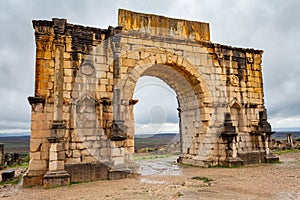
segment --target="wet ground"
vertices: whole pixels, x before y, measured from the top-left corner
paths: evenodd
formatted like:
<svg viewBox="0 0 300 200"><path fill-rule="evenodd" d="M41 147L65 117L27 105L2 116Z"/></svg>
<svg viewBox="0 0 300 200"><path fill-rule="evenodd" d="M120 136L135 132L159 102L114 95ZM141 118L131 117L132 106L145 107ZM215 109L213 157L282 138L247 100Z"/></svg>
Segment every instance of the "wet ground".
<svg viewBox="0 0 300 200"><path fill-rule="evenodd" d="M187 167L181 167L176 164L177 157L172 157L138 161L141 166L141 177L134 179L129 179L109 181L99 181L76 184L64 187L50 189L34 188L22 188L20 185L13 187L0 188L0 196L4 199L87 199L161 199L261 199L300 199L300 152L285 154L280 156L282 163L278 164L265 164L248 166L237 168L209 168ZM208 178L205 182L203 178Z"/></svg>
<svg viewBox="0 0 300 200"><path fill-rule="evenodd" d="M176 176L177 175L181 175L182 173L180 166L176 163L178 156L170 156L172 157L154 159L148 160L144 160L136 161L140 166L140 171L141 175L145 176L146 175L172 175Z"/></svg>

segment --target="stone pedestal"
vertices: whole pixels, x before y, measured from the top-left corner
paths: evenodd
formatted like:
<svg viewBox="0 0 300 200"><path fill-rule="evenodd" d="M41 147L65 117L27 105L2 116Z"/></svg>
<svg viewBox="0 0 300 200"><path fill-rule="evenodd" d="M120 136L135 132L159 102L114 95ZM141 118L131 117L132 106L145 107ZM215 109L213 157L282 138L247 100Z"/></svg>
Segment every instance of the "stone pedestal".
<svg viewBox="0 0 300 200"><path fill-rule="evenodd" d="M63 121L59 121L57 120L52 123L51 137L46 139L51 143L49 151L49 171L44 175L43 180L43 187L46 188L69 185L70 183L70 174L66 171L65 170L64 162L65 158L63 144L62 138L63 138L65 130L65 126Z"/></svg>
<svg viewBox="0 0 300 200"><path fill-rule="evenodd" d="M236 166L242 166L244 165L244 161L240 158L239 157L233 158L234 157L229 157L225 159L226 160L222 162L222 165L225 166L229 167Z"/></svg>
<svg viewBox="0 0 300 200"><path fill-rule="evenodd" d="M44 175L43 180L43 187L46 188L50 188L60 186L65 186L70 184L70 176L66 171L62 170L63 171L49 171Z"/></svg>
<svg viewBox="0 0 300 200"><path fill-rule="evenodd" d="M232 125L234 124L232 122L230 113L225 113L225 117L224 128L223 133L222 131L221 136L226 143L226 159L221 163L222 165L231 167L234 166L240 166L244 165L244 163L242 159L237 156L236 138L238 134L236 132L236 127Z"/></svg>
<svg viewBox="0 0 300 200"><path fill-rule="evenodd" d="M112 167L109 172L109 180L114 180L126 178L130 178L140 176L139 169L139 165L137 163L133 162L132 162L125 163L127 164Z"/></svg>

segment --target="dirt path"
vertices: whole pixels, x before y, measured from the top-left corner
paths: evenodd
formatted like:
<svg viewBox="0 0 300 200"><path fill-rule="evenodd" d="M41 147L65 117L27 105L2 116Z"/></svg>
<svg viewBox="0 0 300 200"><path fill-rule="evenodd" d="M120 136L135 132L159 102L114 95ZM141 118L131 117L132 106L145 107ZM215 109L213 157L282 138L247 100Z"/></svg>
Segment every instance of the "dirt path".
<svg viewBox="0 0 300 200"><path fill-rule="evenodd" d="M142 173L148 175L142 175L141 178L110 181L100 181L77 184L69 186L51 189L33 188L23 188L19 186L0 189L1 195L3 199L87 199L177 199L279 199L300 199L300 152L281 155L282 164L262 165L256 165L237 168L208 168L186 167L180 168L176 165L172 164L172 158L147 161L141 162L142 166ZM193 178L197 176L202 177L206 177L212 180L207 183Z"/></svg>

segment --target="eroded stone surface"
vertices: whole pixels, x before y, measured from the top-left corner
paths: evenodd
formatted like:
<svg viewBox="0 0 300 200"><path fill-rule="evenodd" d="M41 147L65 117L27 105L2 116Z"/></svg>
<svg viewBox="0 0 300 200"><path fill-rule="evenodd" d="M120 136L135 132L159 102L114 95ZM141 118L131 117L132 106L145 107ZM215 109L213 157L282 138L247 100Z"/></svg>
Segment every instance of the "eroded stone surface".
<svg viewBox="0 0 300 200"><path fill-rule="evenodd" d="M68 184L65 180L85 181L90 180L123 178L138 172L137 167L132 161L132 154L134 150L134 128L133 107L136 102L132 97L137 80L142 76L154 76L163 80L176 92L179 104L181 144L181 154L180 159L181 163L203 166L226 165L267 162L272 155L269 150L271 127L267 121L266 110L264 106L262 72L262 50L245 49L216 44L210 41L209 24L138 13L119 9L119 26L102 29L69 24L66 19L58 19L33 21L36 40L36 63L35 96L28 98L32 107L31 130L30 166L24 181L25 186L42 184L46 173L51 174L56 170L63 170L70 175L70 179L55 179L55 184ZM51 176L47 176L47 187L51 187ZM86 169L86 173L79 169L81 165Z"/></svg>

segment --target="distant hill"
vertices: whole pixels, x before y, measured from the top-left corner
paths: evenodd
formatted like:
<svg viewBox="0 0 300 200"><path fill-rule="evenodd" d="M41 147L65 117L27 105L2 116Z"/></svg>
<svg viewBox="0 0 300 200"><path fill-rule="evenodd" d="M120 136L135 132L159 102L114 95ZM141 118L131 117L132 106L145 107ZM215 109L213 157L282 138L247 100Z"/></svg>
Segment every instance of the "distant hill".
<svg viewBox="0 0 300 200"><path fill-rule="evenodd" d="M300 138L300 131L276 131L272 136L273 139L279 139L277 140L287 139L287 134L292 134L292 136L294 139L299 138Z"/></svg>
<svg viewBox="0 0 300 200"><path fill-rule="evenodd" d="M135 135L135 150L138 150L144 148L154 148L163 146L169 144L173 143L177 143L180 141L180 137L178 133L162 133L158 134L139 134ZM28 135L17 134L15 135L7 134L0 134L0 143L6 144L5 145L5 152L29 152L30 141L30 137L28 133ZM286 139L287 135L287 134L291 133L292 134L294 139L299 138L300 138L300 131L278 131L273 134L272 137L273 138L277 140L282 140Z"/></svg>
<svg viewBox="0 0 300 200"><path fill-rule="evenodd" d="M0 143L3 143L4 145L4 149L5 153L12 152L18 153L19 152L29 152L30 142L30 137L29 135L21 136L13 136L9 135L11 136L1 136L0 139Z"/></svg>
<svg viewBox="0 0 300 200"><path fill-rule="evenodd" d="M0 133L0 138L3 137L13 137L26 136L30 136L30 132L24 132L20 133Z"/></svg>
<svg viewBox="0 0 300 200"><path fill-rule="evenodd" d="M164 146L168 144L180 142L180 137L178 133L161 133L159 134L155 134L151 135L147 134L135 135L135 151L145 148L154 148Z"/></svg>

